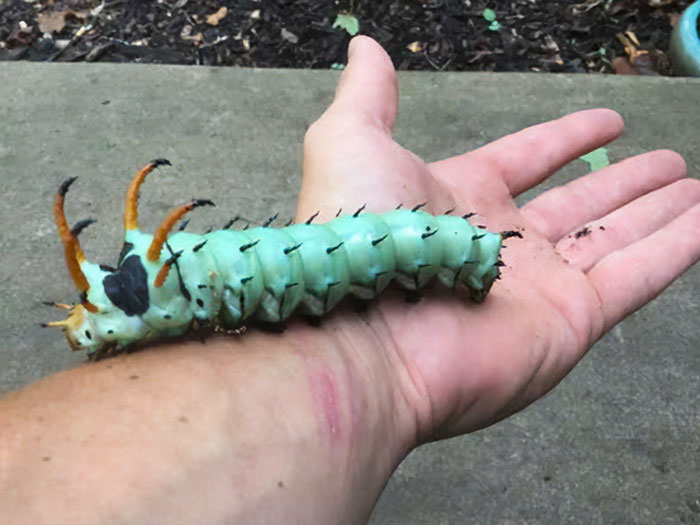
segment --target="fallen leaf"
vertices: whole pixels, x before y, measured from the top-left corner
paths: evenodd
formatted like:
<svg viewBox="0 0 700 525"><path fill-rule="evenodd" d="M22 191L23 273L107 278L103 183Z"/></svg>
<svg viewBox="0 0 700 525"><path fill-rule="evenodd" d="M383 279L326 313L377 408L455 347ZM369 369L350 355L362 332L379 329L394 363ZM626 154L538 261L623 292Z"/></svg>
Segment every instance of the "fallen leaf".
<svg viewBox="0 0 700 525"><path fill-rule="evenodd" d="M610 165L610 162L608 156L608 148L602 147L580 157L579 158L584 161L588 163L591 171L596 171Z"/></svg>
<svg viewBox="0 0 700 525"><path fill-rule="evenodd" d="M224 6L219 9L214 13L210 15L206 19L206 24L212 26L217 26L222 19L227 15L227 8Z"/></svg>
<svg viewBox="0 0 700 525"><path fill-rule="evenodd" d="M639 74L630 63L626 57L617 57L612 60L612 65L614 69L616 74L621 75L637 75Z"/></svg>
<svg viewBox="0 0 700 525"><path fill-rule="evenodd" d="M425 48L425 44L419 41L416 41L412 42L406 46L411 52L416 53L420 52L421 51Z"/></svg>
<svg viewBox="0 0 700 525"><path fill-rule="evenodd" d="M282 39L291 43L294 44L298 43L299 39L297 35L290 31L285 28L281 28L281 35Z"/></svg>
<svg viewBox="0 0 700 525"><path fill-rule="evenodd" d="M336 18L333 24L332 28L337 28L344 29L349 35L354 36L359 32L359 20L353 15L345 13L339 13Z"/></svg>
<svg viewBox="0 0 700 525"><path fill-rule="evenodd" d="M63 10L44 13L39 13L36 18L39 29L42 33L60 32L69 21L75 21L84 22L85 18L89 13L89 11L83 11Z"/></svg>

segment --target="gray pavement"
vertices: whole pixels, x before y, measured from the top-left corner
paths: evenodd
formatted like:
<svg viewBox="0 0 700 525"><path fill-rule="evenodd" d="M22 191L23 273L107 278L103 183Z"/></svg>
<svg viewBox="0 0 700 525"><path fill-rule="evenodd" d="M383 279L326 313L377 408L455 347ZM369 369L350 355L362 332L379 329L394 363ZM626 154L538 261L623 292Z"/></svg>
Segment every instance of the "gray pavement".
<svg viewBox="0 0 700 525"><path fill-rule="evenodd" d="M100 221L81 236L88 258L114 262L121 245L122 197L134 168L155 157L167 157L175 166L158 174L159 185L146 183L142 199L143 222L154 226L172 204L193 197L213 197L219 207L193 217L193 229L222 224L234 213L262 222L274 209L291 218L300 179L301 143L306 126L318 116L331 99L337 76L335 72L221 69L129 65L4 63L0 69L0 179L2 187L0 250L0 393L82 362L84 356L71 354L58 331L38 329L38 323L54 318L58 313L38 304L42 300L72 300L75 294L62 261L62 250L52 222L51 201L58 183L69 175L80 175L70 194L67 211L72 221L92 215ZM651 304L615 328L552 393L515 417L475 434L427 446L412 453L393 476L372 517L373 524L463 523L700 523L700 267L695 267ZM582 108L608 106L620 111L627 121L627 133L609 149L612 161L657 148L671 147L686 156L692 176L700 174L700 80L656 78L511 74L406 73L400 75L401 103L395 136L408 148L431 160L483 144L508 132ZM547 188L585 173L588 165L578 160L548 181Z"/></svg>

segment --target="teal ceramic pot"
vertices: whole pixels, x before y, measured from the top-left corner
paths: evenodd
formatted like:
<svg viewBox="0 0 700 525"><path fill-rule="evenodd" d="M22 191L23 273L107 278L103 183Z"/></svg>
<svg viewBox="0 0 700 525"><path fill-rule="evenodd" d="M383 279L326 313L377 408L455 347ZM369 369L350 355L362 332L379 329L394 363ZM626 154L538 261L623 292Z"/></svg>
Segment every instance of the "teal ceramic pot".
<svg viewBox="0 0 700 525"><path fill-rule="evenodd" d="M700 77L700 36L698 30L698 21L700 17L700 1L696 1L685 10L679 22L674 29L671 39L670 50L670 56L673 63L674 69L677 75Z"/></svg>

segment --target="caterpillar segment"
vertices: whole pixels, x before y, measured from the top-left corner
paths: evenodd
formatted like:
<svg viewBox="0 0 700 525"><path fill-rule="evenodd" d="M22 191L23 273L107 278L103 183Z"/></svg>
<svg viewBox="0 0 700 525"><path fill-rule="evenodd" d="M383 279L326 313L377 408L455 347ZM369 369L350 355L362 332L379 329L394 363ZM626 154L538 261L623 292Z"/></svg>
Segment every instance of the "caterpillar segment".
<svg viewBox="0 0 700 525"><path fill-rule="evenodd" d="M113 347L119 348L157 338L179 336L193 328L216 324L235 329L250 319L277 324L297 312L319 317L328 312L349 293L363 299L375 298L394 280L409 291L419 290L436 276L446 288L465 287L474 301L481 302L499 275L502 235L470 224L466 217L446 215L434 216L422 210L424 202L411 209L400 208L381 214L364 212L364 206L352 214L340 215L326 224L313 224L314 214L308 221L279 228L268 227L274 216L263 226L236 231L229 229L233 220L224 229L201 234L173 230L176 223L193 209L214 204L207 200L193 200L170 211L153 235L140 231L138 221L139 190L147 175L157 167L170 164L166 159L155 159L135 173L127 192L124 218L125 240L116 269L86 261L77 236L92 220L79 222L72 230L68 228L63 208L65 196L74 179L69 179L59 186L54 205L55 220L63 245L68 270L80 294L81 302L71 308L67 319L47 324L63 328L72 350L86 350L91 357Z"/></svg>

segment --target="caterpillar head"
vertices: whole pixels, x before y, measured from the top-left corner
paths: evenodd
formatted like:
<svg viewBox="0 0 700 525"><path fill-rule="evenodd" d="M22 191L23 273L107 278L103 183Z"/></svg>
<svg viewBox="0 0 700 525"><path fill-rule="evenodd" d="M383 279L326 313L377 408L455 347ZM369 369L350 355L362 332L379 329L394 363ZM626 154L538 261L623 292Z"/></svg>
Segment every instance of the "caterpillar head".
<svg viewBox="0 0 700 525"><path fill-rule="evenodd" d="M80 304L74 306L56 305L71 310L67 319L50 323L46 325L60 327L64 331L72 350L86 350L89 356L112 346L122 347L138 341L147 340L155 336L154 329L142 319L150 307L148 267L154 272L151 278L154 290L163 285L171 266L177 260L178 254L163 262L160 258L164 243L174 224L186 213L199 206L214 204L207 200L194 200L171 211L153 236L143 234L138 231L138 197L140 187L147 175L157 167L171 164L165 159L157 159L150 162L135 174L127 192L124 222L126 238L118 269L87 262L78 240L79 233L95 221L91 219L80 221L72 228L68 227L64 211L65 196L75 177L66 180L60 186L54 200L54 218L63 245L67 268L80 294ZM140 249L131 251L134 245L131 241L145 243ZM183 332L187 326L184 322L173 330Z"/></svg>
<svg viewBox="0 0 700 525"><path fill-rule="evenodd" d="M86 300L78 305L70 306L61 304L56 306L70 310L67 319L47 323L46 326L58 327L63 330L70 347L74 351L86 351L89 356L97 354L110 347L121 346L150 337L152 331L138 316L128 315L120 308L110 303L107 298L107 302L99 301L99 307L93 303Z"/></svg>
<svg viewBox="0 0 700 525"><path fill-rule="evenodd" d="M85 349L90 356L110 346L123 346L149 337L151 330L139 316L148 308L148 291L145 272L138 256L121 264L119 270L87 262L78 240L79 233L95 221L91 219L80 221L72 228L68 227L64 211L64 199L69 188L75 180L74 176L61 184L54 200L54 218L63 245L67 268L80 294L80 304L73 306L62 304L55 305L70 311L67 319L48 323L44 326L58 327L63 330L70 346L75 351ZM127 211L124 222L128 230L136 230L138 188L148 172L157 166L168 162L161 159L150 163L137 174L127 196Z"/></svg>

